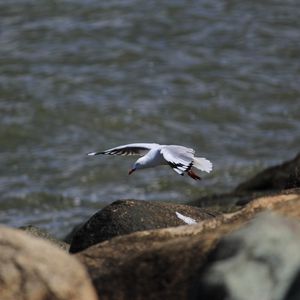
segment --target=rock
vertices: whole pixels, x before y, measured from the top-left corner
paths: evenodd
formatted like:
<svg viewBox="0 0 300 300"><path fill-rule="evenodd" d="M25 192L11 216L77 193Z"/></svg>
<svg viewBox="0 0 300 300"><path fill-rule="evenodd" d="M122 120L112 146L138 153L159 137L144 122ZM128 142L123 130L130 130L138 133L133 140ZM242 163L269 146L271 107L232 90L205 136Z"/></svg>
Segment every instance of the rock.
<svg viewBox="0 0 300 300"><path fill-rule="evenodd" d="M191 201L186 204L199 207L210 207L216 210L225 212L232 211L236 209L235 205L244 205L257 198L263 196L276 195L279 191L290 190L296 188L300 188L300 152L295 158L282 164L268 168L259 173L252 178L240 184L231 192L223 194L214 194Z"/></svg>
<svg viewBox="0 0 300 300"><path fill-rule="evenodd" d="M267 194L264 192L229 192L231 193L219 194L214 194L202 197L188 202L187 205L199 207L203 207L208 208L212 210L224 213L235 211L241 206L246 204L253 200L259 197Z"/></svg>
<svg viewBox="0 0 300 300"><path fill-rule="evenodd" d="M204 209L184 205L133 200L126 200L124 201L117 201L109 205L92 216L86 223L82 225L74 235L70 247L70 253L75 253L83 250L93 245L110 239L119 235L123 235L138 231L176 226L186 224L184 216L193 219L198 222L204 219L210 218L215 216L215 214Z"/></svg>
<svg viewBox="0 0 300 300"><path fill-rule="evenodd" d="M263 191L274 190L279 190L296 188L300 188L300 152L294 159L286 162L280 165L274 166L267 169L259 173L252 178L241 184L235 189L235 192Z"/></svg>
<svg viewBox="0 0 300 300"><path fill-rule="evenodd" d="M59 240L46 231L32 225L26 225L28 226L23 226L18 228L22 230L27 233L28 233L33 236L39 238L46 240L57 246L63 250L68 251L69 249L69 244L66 243L60 240Z"/></svg>
<svg viewBox="0 0 300 300"><path fill-rule="evenodd" d="M300 287L299 289L300 283L300 272L298 269L298 271L291 285L290 285L288 290L284 297L285 300L296 300L300 299Z"/></svg>
<svg viewBox="0 0 300 300"><path fill-rule="evenodd" d="M300 269L300 223L280 216L273 213L263 213L252 220L250 224L235 232L221 239L216 248L209 256L207 262L200 272L198 281L192 291L190 299L209 299L213 300L230 299L248 300L253 299L266 299L283 300L288 292L289 288Z"/></svg>
<svg viewBox="0 0 300 300"><path fill-rule="evenodd" d="M265 169L250 179L240 184L231 192L223 194L215 194L193 200L186 204L199 207L209 207L213 206L212 208L225 212L231 211L235 209L235 205L244 205L259 197L275 194L284 190L290 190L296 188L300 188L300 152L295 158L282 164Z"/></svg>
<svg viewBox="0 0 300 300"><path fill-rule="evenodd" d="M85 224L81 222L81 223L78 224L74 226L72 230L64 237L63 241L68 244L70 245L74 236L79 229Z"/></svg>
<svg viewBox="0 0 300 300"><path fill-rule="evenodd" d="M93 246L75 255L86 265L100 299L182 299L186 299L187 291L187 282L195 280L194 275L202 263L201 259L194 259L197 257L211 246L211 240L201 241L192 236L192 232L186 235L180 232L174 233L165 229L131 233L128 235L116 237L112 239ZM182 227L194 227L194 225Z"/></svg>
<svg viewBox="0 0 300 300"><path fill-rule="evenodd" d="M97 297L84 268L77 260L50 243L34 237L20 230L12 229L0 226L0 296L1 300L14 300L18 299L43 300L96 300Z"/></svg>
<svg viewBox="0 0 300 300"><path fill-rule="evenodd" d="M189 299L193 285L199 276L199 272L206 260L208 254L223 236L238 229L248 222L259 212L266 210L275 210L282 214L300 219L300 192L295 190L293 194L281 195L256 199L235 213L224 214L202 221L195 225L183 226L138 232L113 238L109 240L92 246L75 255L86 267L101 299Z"/></svg>

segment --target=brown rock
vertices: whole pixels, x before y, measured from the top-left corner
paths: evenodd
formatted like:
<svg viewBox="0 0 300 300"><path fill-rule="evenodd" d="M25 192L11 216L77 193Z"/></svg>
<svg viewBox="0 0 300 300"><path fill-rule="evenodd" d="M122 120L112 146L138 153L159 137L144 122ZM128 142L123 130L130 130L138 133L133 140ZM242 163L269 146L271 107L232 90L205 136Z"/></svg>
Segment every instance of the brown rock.
<svg viewBox="0 0 300 300"><path fill-rule="evenodd" d="M187 224L184 220L178 217L178 213L182 216L191 218L197 222L201 221L205 219L214 217L216 214L205 209L184 205L168 203L154 202L134 200L125 200L123 201L117 201L105 207L94 215L74 233L70 247L70 252L75 253L83 250L93 245L112 238L116 236L123 235L138 231L163 228Z"/></svg>
<svg viewBox="0 0 300 300"><path fill-rule="evenodd" d="M300 192L296 190L291 194L259 198L250 203L242 209L234 213L221 215L201 222L195 225L184 226L139 232L114 238L110 240L93 246L76 255L86 266L101 299L187 299L190 292L191 285L197 275L197 271L202 266L209 251L214 248L219 239L223 236L239 228L260 211L269 210L274 210L289 216L300 218Z"/></svg>
<svg viewBox="0 0 300 300"><path fill-rule="evenodd" d="M29 235L21 231L0 226L0 300L15 300L19 299L30 300L96 300L97 297L84 268L74 257L70 257L68 254L47 242Z"/></svg>

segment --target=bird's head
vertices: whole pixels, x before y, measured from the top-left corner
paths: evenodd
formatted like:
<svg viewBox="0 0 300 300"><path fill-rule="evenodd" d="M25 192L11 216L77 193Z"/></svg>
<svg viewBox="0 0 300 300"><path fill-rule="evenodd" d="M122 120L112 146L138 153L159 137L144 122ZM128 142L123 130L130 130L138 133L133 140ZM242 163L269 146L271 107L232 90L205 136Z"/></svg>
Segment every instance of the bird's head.
<svg viewBox="0 0 300 300"><path fill-rule="evenodd" d="M134 163L134 164L132 168L129 170L128 174L130 175L135 171L139 169L142 169L144 165L143 162L143 157L139 159Z"/></svg>

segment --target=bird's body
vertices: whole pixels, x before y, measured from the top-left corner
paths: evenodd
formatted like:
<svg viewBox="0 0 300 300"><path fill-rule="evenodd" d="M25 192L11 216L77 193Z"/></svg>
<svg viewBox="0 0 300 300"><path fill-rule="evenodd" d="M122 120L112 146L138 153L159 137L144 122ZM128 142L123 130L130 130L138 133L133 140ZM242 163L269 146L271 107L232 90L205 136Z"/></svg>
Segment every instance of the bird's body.
<svg viewBox="0 0 300 300"><path fill-rule="evenodd" d="M128 144L109 149L102 152L92 152L87 155L96 155L100 154L113 155L138 155L143 156L135 162L133 168L129 171L129 175L136 170L154 167L161 165L168 165L176 172L181 175L186 174L196 180L202 179L192 170L195 168L208 173L212 170L212 163L208 160L204 158L194 156L195 152L193 149L177 145L163 145L152 143L134 143L132 144Z"/></svg>

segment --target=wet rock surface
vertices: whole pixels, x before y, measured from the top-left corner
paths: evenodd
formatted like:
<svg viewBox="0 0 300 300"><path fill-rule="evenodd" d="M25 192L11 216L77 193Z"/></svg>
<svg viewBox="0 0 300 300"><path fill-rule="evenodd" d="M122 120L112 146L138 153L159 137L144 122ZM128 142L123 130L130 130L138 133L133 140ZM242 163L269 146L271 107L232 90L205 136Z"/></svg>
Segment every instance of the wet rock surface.
<svg viewBox="0 0 300 300"><path fill-rule="evenodd" d="M50 243L34 237L20 230L12 229L0 225L0 300L15 300L19 299L30 300L92 300L96 300L97 296L84 268L77 260Z"/></svg>
<svg viewBox="0 0 300 300"><path fill-rule="evenodd" d="M205 209L184 205L168 203L154 202L133 200L115 201L94 215L74 233L70 247L70 252L75 253L83 250L93 245L110 239L116 236L128 234L133 232L184 225L186 224L185 218L189 218L197 222L201 221L205 219L214 217L217 213Z"/></svg>

